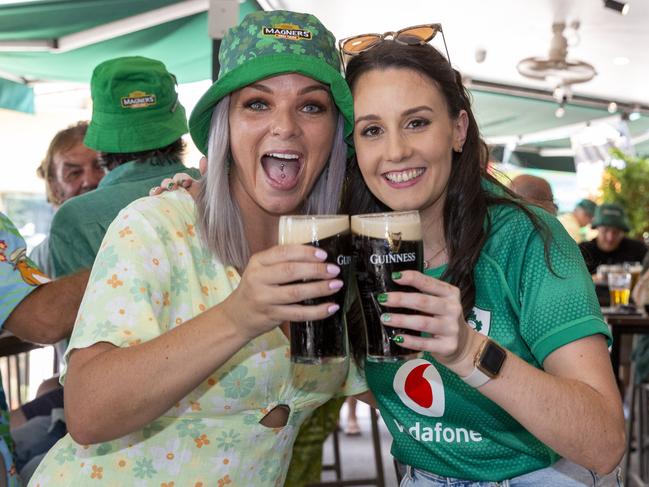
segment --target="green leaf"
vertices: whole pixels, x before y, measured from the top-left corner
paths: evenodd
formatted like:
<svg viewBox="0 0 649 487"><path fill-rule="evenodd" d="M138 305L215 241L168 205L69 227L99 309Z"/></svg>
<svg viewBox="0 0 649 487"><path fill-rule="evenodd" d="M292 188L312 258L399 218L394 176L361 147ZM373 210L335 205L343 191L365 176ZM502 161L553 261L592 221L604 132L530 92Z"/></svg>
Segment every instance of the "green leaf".
<svg viewBox="0 0 649 487"><path fill-rule="evenodd" d="M625 210L630 226L629 236L639 239L644 233L649 231L649 158L641 158L630 156L617 149L612 149L611 155L625 164L622 168L611 166L605 168L601 187L603 202L620 204Z"/></svg>

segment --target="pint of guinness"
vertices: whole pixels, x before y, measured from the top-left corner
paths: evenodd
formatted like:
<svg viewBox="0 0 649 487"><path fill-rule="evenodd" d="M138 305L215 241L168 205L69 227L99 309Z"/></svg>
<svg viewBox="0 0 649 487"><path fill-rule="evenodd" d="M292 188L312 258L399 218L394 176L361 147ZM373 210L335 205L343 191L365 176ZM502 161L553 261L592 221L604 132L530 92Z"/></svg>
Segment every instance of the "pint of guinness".
<svg viewBox="0 0 649 487"><path fill-rule="evenodd" d="M291 216L281 216L279 224L279 244L293 243L310 245L321 248L327 252L328 262L336 264L342 270L338 276L344 283L343 288L333 295L304 301L302 304L309 305L332 301L339 305L339 310L324 320L290 323L290 338L291 360L297 363L318 364L344 360L347 355L347 336L343 310L351 267L351 247L349 221L348 215L293 215Z"/></svg>
<svg viewBox="0 0 649 487"><path fill-rule="evenodd" d="M371 361L397 361L409 358L417 352L403 348L392 341L392 337L398 334L416 334L411 330L383 326L380 320L381 313L415 314L413 310L401 308L384 308L377 300L378 294L394 291L419 292L409 286L401 286L392 280L391 274L396 271L411 270L423 271L423 243L419 215L417 211L358 215L352 216L351 222L353 251L356 277L364 318L367 336L367 359Z"/></svg>

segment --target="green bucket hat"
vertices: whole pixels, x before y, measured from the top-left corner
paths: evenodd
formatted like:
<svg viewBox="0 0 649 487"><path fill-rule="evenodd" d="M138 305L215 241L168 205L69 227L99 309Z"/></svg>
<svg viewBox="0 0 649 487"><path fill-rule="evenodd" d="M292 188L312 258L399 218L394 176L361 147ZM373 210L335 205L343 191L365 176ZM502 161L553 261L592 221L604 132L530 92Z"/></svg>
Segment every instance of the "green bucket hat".
<svg viewBox="0 0 649 487"><path fill-rule="evenodd" d="M577 203L576 207L579 208L583 209L586 213L592 216L594 215L597 207L597 204L591 200L587 199L582 199Z"/></svg>
<svg viewBox="0 0 649 487"><path fill-rule="evenodd" d="M193 110L189 120L190 134L201 153L207 154L209 133L213 108L226 95L259 80L285 73L299 73L328 85L335 103L344 118L344 137L351 135L353 124L353 100L349 88L340 71L340 62L335 45L335 38L314 15L285 11L257 11L247 15L240 24L229 29L221 43L219 54L220 69L218 79L201 98Z"/></svg>
<svg viewBox="0 0 649 487"><path fill-rule="evenodd" d="M620 229L627 233L630 229L627 222L624 210L619 204L602 204L596 208L594 218L591 225L593 229L600 226L612 227Z"/></svg>
<svg viewBox="0 0 649 487"><path fill-rule="evenodd" d="M185 110L178 100L175 76L169 72L161 61L136 56L112 59L100 64L94 69L91 80L91 95L93 103L92 118L83 142L86 146L101 152L120 153L140 152L166 147L188 131Z"/></svg>

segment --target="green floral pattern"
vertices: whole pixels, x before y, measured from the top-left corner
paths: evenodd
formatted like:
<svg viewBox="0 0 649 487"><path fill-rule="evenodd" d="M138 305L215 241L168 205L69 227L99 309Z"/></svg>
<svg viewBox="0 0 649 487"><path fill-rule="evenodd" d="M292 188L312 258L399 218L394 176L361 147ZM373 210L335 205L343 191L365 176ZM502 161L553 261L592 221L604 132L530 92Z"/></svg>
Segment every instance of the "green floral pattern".
<svg viewBox="0 0 649 487"><path fill-rule="evenodd" d="M156 470L153 465L153 461L149 458L141 458L136 461L136 464L133 470L135 477L141 479L148 478L152 478L156 474Z"/></svg>
<svg viewBox="0 0 649 487"><path fill-rule="evenodd" d="M229 398L237 399L245 397L252 391L255 385L255 378L248 375L248 369L244 366L238 366L226 374L221 380L221 385L224 390L225 396Z"/></svg>
<svg viewBox="0 0 649 487"><path fill-rule="evenodd" d="M222 42L227 48L221 49L219 56L220 68L219 77L223 76L252 58L257 56L271 53L278 54L288 52L314 56L321 59L337 71L341 70L335 44L335 38L313 15L284 11L268 18L266 12L259 12L248 14L239 26L229 30ZM265 34L263 28L272 28L301 30L310 33L311 39L277 35Z"/></svg>
<svg viewBox="0 0 649 487"><path fill-rule="evenodd" d="M240 442L240 435L233 430L230 430L217 435L216 440L218 448L228 453L231 449L235 449Z"/></svg>
<svg viewBox="0 0 649 487"><path fill-rule="evenodd" d="M108 337L118 329L118 327L107 320L97 323L96 327L94 331L94 335L95 339L99 340L105 337Z"/></svg>
<svg viewBox="0 0 649 487"><path fill-rule="evenodd" d="M178 436L182 438L187 437L195 438L199 436L201 432L205 427L205 424L199 419L183 419L175 426L178 432Z"/></svg>
<svg viewBox="0 0 649 487"><path fill-rule="evenodd" d="M109 245L102 252L102 257L101 261L96 261L93 266L93 271L91 279L93 283L105 279L109 274L109 269L113 269L118 260L118 256L117 255L114 247Z"/></svg>
<svg viewBox="0 0 649 487"><path fill-rule="evenodd" d="M68 435L50 450L32 478L32 484L51 487L132 485L158 487L173 481L175 486L209 485L271 487L283 485L291 446L301 425L313 410L338 393L360 393L367 389L361 375L347 363L327 368L312 366L300 371L298 380L293 366L288 359L288 340L278 328L255 339L160 417L142 429L115 440L88 447L79 445ZM157 197L138 200L127 208L108 230L103 247L99 252L68 350L87 347L102 340L123 348L151 340L221 302L236 288L240 278L236 271L202 251L194 202L186 192L174 192ZM290 404L291 410L287 425L280 431L262 426L259 422L270 408L280 404ZM119 236L127 220L131 231L126 239ZM101 272L104 278L96 279L96 272ZM141 249L148 251L143 259Z"/></svg>

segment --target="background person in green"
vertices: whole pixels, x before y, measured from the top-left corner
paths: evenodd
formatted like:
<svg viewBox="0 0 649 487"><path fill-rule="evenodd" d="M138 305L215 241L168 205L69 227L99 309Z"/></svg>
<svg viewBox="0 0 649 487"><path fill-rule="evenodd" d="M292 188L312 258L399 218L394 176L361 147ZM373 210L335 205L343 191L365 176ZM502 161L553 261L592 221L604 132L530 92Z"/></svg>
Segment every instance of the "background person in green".
<svg viewBox="0 0 649 487"><path fill-rule="evenodd" d="M198 171L186 168L181 161L184 144L181 137L187 130L185 110L178 100L175 77L167 71L162 62L142 57L122 57L103 62L94 69L91 81L91 93L93 104L92 118L84 139L84 145L100 153L100 163L108 172L95 190L66 201L56 213L52 223L50 237L50 251L56 276L67 275L79 269L91 267L108 226L122 209L135 200L148 195L149 189L168 176L184 170L197 177Z"/></svg>
<svg viewBox="0 0 649 487"><path fill-rule="evenodd" d="M382 324L425 332L425 336L397 335L394 341L409 349L425 351L424 357L400 363L366 362L365 375L393 439L392 450L405 477L401 487L452 485L489 486L501 481L513 487L537 485L558 486L617 485L615 469L624 452L624 421L619 393L612 372L607 347L610 335L599 308L590 278L576 245L555 218L534 207L521 204L486 171L488 151L480 135L460 73L419 34L421 27L399 37L399 42L381 39L343 44L343 53L354 54L345 71L354 97L355 125L353 135L357 159L349 188L349 213L385 210L420 210L426 268L424 273L409 271L392 275L395 282L417 288L418 293L390 293L376 297L383 306ZM415 316L390 312L393 306L416 310Z"/></svg>
<svg viewBox="0 0 649 487"><path fill-rule="evenodd" d="M589 199L582 199L576 205L572 212L562 214L558 218L566 230L578 244L594 237L589 235L595 233L591 227L591 223L593 219L597 205L595 202Z"/></svg>
<svg viewBox="0 0 649 487"><path fill-rule="evenodd" d="M70 433L51 450L31 480L31 485L201 485L282 486L297 433L307 416L334 396L365 392L367 388L350 359L322 365L291 364L286 322L321 319L338 310L332 302L302 306L303 299L330 296L342 288L338 266L326 262L323 251L304 245L276 246L279 216L304 212L329 213L338 211L346 163L345 135L350 135L353 121L351 93L342 76L332 34L313 16L283 11L250 13L239 26L230 29L220 45L220 77L199 102L192 116L191 133L198 147L208 156L205 189L196 202L182 190L136 201L123 210L112 223L99 251L65 360L66 409Z"/></svg>
<svg viewBox="0 0 649 487"><path fill-rule="evenodd" d="M76 196L94 190L105 175L104 169L100 166L97 152L85 146L83 142L89 123L85 121L80 121L56 133L49 144L46 154L37 170L38 176L44 180L47 200L52 206L55 212L66 201ZM48 275L54 275L49 248L49 236L48 236L31 251L30 258Z"/></svg>
<svg viewBox="0 0 649 487"><path fill-rule="evenodd" d="M595 274L599 265L605 264L609 265L627 262L642 262L647 252L647 247L643 242L626 237L629 227L624 210L619 204L601 204L595 211L595 215L592 222L592 227L598 230L597 236L592 240L578 244L588 269L591 274Z"/></svg>

